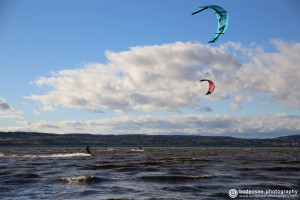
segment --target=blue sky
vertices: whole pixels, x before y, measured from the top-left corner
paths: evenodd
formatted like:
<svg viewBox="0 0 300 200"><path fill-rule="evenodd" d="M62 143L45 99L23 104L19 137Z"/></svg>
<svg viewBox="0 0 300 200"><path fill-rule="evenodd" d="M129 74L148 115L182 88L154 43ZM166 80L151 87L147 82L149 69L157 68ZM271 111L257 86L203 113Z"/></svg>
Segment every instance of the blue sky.
<svg viewBox="0 0 300 200"><path fill-rule="evenodd" d="M59 133L81 132L85 133L118 134L134 133L155 134L179 134L224 135L242 137L274 137L283 135L300 133L300 87L298 83L300 57L300 29L298 25L300 3L296 0L259 0L201 1L157 0L149 1L133 0L125 1L105 0L101 1L65 0L38 1L2 0L0 4L0 124L2 131L35 131ZM219 5L229 12L229 26L224 36L212 44L207 43L215 32L217 24L215 15L210 9L192 16L191 14L197 7L212 4ZM205 96L207 85L197 82L203 78L212 79L216 84L216 89L212 95Z"/></svg>

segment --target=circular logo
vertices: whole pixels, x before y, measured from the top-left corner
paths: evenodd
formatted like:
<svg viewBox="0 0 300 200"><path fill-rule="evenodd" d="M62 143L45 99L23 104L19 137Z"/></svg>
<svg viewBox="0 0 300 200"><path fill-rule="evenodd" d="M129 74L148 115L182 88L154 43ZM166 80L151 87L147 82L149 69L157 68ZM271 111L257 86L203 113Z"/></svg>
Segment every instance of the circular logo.
<svg viewBox="0 0 300 200"><path fill-rule="evenodd" d="M228 193L229 197L232 198L236 198L238 195L238 191L235 189L230 189Z"/></svg>

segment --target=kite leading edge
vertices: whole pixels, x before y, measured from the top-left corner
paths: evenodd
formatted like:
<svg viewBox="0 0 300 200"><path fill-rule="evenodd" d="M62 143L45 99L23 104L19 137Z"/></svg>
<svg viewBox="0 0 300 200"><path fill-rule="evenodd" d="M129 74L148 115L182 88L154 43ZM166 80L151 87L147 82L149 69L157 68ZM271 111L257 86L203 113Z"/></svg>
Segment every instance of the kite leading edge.
<svg viewBox="0 0 300 200"><path fill-rule="evenodd" d="M214 5L209 5L207 6L202 6L197 8L192 14L193 15L203 11L209 8L213 10L216 14L218 21L218 27L214 36L209 43L213 43L219 39L225 32L228 26L229 20L227 13L222 7Z"/></svg>

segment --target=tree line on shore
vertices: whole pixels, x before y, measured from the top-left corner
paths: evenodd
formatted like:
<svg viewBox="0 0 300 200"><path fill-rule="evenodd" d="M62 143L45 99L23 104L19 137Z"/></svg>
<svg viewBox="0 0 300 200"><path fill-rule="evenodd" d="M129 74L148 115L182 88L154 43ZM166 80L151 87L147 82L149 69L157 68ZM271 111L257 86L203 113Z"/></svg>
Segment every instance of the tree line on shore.
<svg viewBox="0 0 300 200"><path fill-rule="evenodd" d="M192 147L203 146L300 146L300 135L293 135L267 139L252 139L238 138L223 136L207 136L185 135L135 135L131 134L125 135L106 135L84 134L54 134L48 133L26 132L0 132L0 146L79 146L88 144L92 146L135 146L139 145L148 146L188 146Z"/></svg>

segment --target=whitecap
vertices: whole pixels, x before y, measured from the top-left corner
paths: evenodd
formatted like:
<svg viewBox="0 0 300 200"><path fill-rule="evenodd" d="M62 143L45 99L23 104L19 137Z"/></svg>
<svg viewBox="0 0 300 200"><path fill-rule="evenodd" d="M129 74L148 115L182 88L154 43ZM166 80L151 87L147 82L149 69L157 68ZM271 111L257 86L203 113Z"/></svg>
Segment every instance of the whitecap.
<svg viewBox="0 0 300 200"><path fill-rule="evenodd" d="M80 176L76 177L71 177L61 178L62 181L74 184L90 183L92 183L101 182L102 180L101 178L93 176Z"/></svg>
<svg viewBox="0 0 300 200"><path fill-rule="evenodd" d="M55 154L41 155L37 156L39 157L46 158L51 157L49 158L54 158L69 157L89 157L93 156L91 154L81 153L71 153L67 154Z"/></svg>

